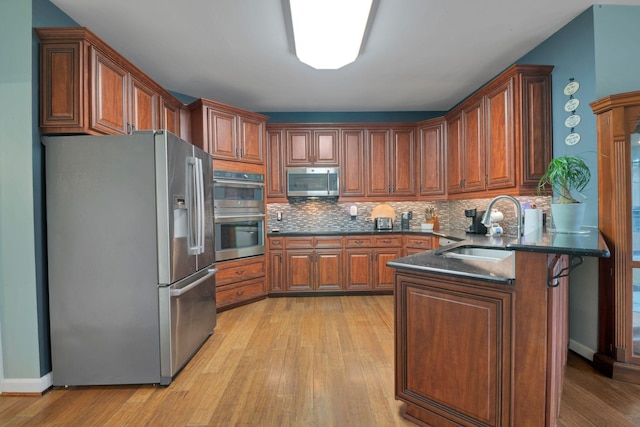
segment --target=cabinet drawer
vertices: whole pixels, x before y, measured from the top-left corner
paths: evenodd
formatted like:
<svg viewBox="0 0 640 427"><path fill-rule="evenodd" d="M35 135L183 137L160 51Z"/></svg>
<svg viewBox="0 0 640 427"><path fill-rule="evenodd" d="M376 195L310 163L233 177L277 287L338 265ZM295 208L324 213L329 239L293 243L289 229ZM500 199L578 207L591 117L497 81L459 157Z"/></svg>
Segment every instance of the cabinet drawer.
<svg viewBox="0 0 640 427"><path fill-rule="evenodd" d="M315 238L315 248L342 248L343 244L341 236L320 236Z"/></svg>
<svg viewBox="0 0 640 427"><path fill-rule="evenodd" d="M395 236L374 236L374 246L379 247L398 247L398 248L402 247L402 236L399 235Z"/></svg>
<svg viewBox="0 0 640 427"><path fill-rule="evenodd" d="M264 257L260 255L260 257L237 261L231 261L217 264L218 272L216 275L216 285L220 286L257 277L265 276Z"/></svg>
<svg viewBox="0 0 640 427"><path fill-rule="evenodd" d="M302 236L298 237L288 237L284 240L284 244L286 249L313 249L314 241L313 236Z"/></svg>
<svg viewBox="0 0 640 427"><path fill-rule="evenodd" d="M269 249L274 250L280 250L284 248L284 238L282 237L272 238L274 237L269 237L268 240Z"/></svg>
<svg viewBox="0 0 640 427"><path fill-rule="evenodd" d="M422 249L426 250L434 248L434 239L431 237L414 237L408 236L406 246L407 248Z"/></svg>
<svg viewBox="0 0 640 427"><path fill-rule="evenodd" d="M365 235L361 236L350 236L346 237L345 247L349 248L353 248L370 247L374 246L374 236L368 236Z"/></svg>
<svg viewBox="0 0 640 427"><path fill-rule="evenodd" d="M262 297L265 296L265 283L264 278L261 278L218 288L216 294L216 304L217 308L223 307Z"/></svg>

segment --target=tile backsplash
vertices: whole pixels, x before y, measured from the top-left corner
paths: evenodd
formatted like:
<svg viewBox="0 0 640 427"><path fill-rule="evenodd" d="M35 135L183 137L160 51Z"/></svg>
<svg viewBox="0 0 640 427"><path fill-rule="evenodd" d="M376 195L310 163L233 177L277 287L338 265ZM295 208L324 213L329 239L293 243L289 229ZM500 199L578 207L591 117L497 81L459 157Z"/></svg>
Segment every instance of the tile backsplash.
<svg viewBox="0 0 640 427"><path fill-rule="evenodd" d="M463 230L469 227L471 220L464 216L465 209L477 208L484 211L492 199L475 199L451 201L418 202L414 201L404 202L386 202L382 200L374 202L357 202L345 203L339 202L335 199L322 199L312 200L304 198L291 198L288 203L272 203L267 205L267 219L268 232L276 228L283 232L326 230L373 230L373 224L369 218L373 209L384 202L395 210L394 229L400 229L401 212L412 211L411 227L419 228L425 217L425 209L433 206L438 215L441 228L449 228ZM516 234L515 207L510 201L500 200L493 206L504 214L504 220L500 222L507 234ZM535 205L544 210L549 218L550 197L517 197L521 204ZM357 215L353 218L349 212L352 206L357 207ZM277 212L281 212L282 220L277 222Z"/></svg>

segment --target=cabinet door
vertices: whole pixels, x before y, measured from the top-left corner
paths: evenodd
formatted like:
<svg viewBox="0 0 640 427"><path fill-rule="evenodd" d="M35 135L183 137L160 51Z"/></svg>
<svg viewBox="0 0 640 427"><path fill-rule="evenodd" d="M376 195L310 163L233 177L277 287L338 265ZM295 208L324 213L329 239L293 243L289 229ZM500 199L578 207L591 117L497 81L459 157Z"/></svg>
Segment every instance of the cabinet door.
<svg viewBox="0 0 640 427"><path fill-rule="evenodd" d="M278 293L284 292L283 273L283 251L273 251L269 253L269 281L268 286L269 292Z"/></svg>
<svg viewBox="0 0 640 427"><path fill-rule="evenodd" d="M92 100L91 129L107 134L128 134L128 128L128 90L128 72L123 68L94 48L91 48L92 68L91 67Z"/></svg>
<svg viewBox="0 0 640 427"><path fill-rule="evenodd" d="M312 163L312 130L296 129L287 129L285 132L286 144L285 149L287 166L310 166Z"/></svg>
<svg viewBox="0 0 640 427"><path fill-rule="evenodd" d="M464 190L463 174L464 160L464 149L462 137L462 117L460 112L452 116L447 118L447 190L449 194L460 193Z"/></svg>
<svg viewBox="0 0 640 427"><path fill-rule="evenodd" d="M346 271L345 290L369 290L373 288L374 279L372 266L373 260L373 254L371 250L361 249L347 249L345 253L346 259Z"/></svg>
<svg viewBox="0 0 640 427"><path fill-rule="evenodd" d="M165 99L161 97L160 100L160 110L161 114L160 119L160 128L165 129L170 132L176 135L180 135L180 105L172 103Z"/></svg>
<svg viewBox="0 0 640 427"><path fill-rule="evenodd" d="M222 111L209 108L208 111L208 133L210 154L215 158L231 160L237 159L236 132L236 115Z"/></svg>
<svg viewBox="0 0 640 427"><path fill-rule="evenodd" d="M392 290L395 282L395 269L387 266L387 262L402 257L402 250L400 249L393 250L387 249L377 249L375 255L375 274L374 289L385 289Z"/></svg>
<svg viewBox="0 0 640 427"><path fill-rule="evenodd" d="M438 119L438 121L418 128L419 148L419 158L418 167L420 168L419 175L420 182L418 191L420 196L442 196L446 194L445 182L444 141L444 121Z"/></svg>
<svg viewBox="0 0 640 427"><path fill-rule="evenodd" d="M371 130L368 132L367 155L368 163L367 186L367 196L389 196L391 191L389 144L389 130Z"/></svg>
<svg viewBox="0 0 640 427"><path fill-rule="evenodd" d="M282 198L286 197L284 183L285 185L285 175L283 145L282 141L283 133L281 130L267 131L267 171L266 193L267 199Z"/></svg>
<svg viewBox="0 0 640 427"><path fill-rule="evenodd" d="M304 292L313 290L314 258L314 251L294 250L296 251L286 251L286 259L285 263L286 273L286 281L285 283L286 291L293 292Z"/></svg>
<svg viewBox="0 0 640 427"><path fill-rule="evenodd" d="M341 197L360 197L365 195L365 157L364 130L359 129L355 130L342 130L342 154L340 175L341 185Z"/></svg>
<svg viewBox="0 0 640 427"><path fill-rule="evenodd" d="M158 94L147 85L134 76L131 76L130 87L130 97L129 101L130 111L129 130L153 130L157 129L157 122Z"/></svg>
<svg viewBox="0 0 640 427"><path fill-rule="evenodd" d="M260 164L264 162L264 122L256 119L240 116L240 154L239 159L244 162L251 163L256 163Z"/></svg>
<svg viewBox="0 0 640 427"><path fill-rule="evenodd" d="M392 178L391 185L391 193L395 196L415 196L416 193L415 188L416 177L415 170L415 140L414 135L415 133L413 129L407 130L392 130L391 161L391 174Z"/></svg>
<svg viewBox="0 0 640 427"><path fill-rule="evenodd" d="M515 129L513 113L513 79L509 80L491 92L485 94L486 138L486 163L487 189L507 188L516 186L515 165Z"/></svg>
<svg viewBox="0 0 640 427"><path fill-rule="evenodd" d="M545 173L552 156L552 149L551 88L551 78L549 72L542 75L522 76L521 88L522 122L520 126L521 132L521 160L519 166L520 186L535 189L540 178Z"/></svg>
<svg viewBox="0 0 640 427"><path fill-rule="evenodd" d="M473 289L467 286L456 286L453 281L438 280L433 281L412 276L398 276L396 290L396 394L402 400L412 402L425 409L423 421L431 425L480 425L502 426L511 425L510 419L511 389L512 319L511 298L509 294L480 288ZM429 414L434 412L444 414L448 422L439 416L431 418ZM444 407L447 411L439 412Z"/></svg>
<svg viewBox="0 0 640 427"><path fill-rule="evenodd" d="M339 131L336 129L324 129L322 130L314 130L313 134L314 140L311 163L315 165L330 166L338 166L339 162Z"/></svg>
<svg viewBox="0 0 640 427"><path fill-rule="evenodd" d="M82 100L84 80L84 75L81 71L83 64L83 47L79 41L75 43L41 43L40 48L40 125L44 133L66 127L76 128L85 126L82 104Z"/></svg>
<svg viewBox="0 0 640 427"><path fill-rule="evenodd" d="M342 267L342 250L316 250L314 261L315 275L315 289L320 290L340 290L343 276Z"/></svg>
<svg viewBox="0 0 640 427"><path fill-rule="evenodd" d="M464 158L465 159L463 172L464 178L464 192L479 191L485 189L485 140L483 134L484 129L483 120L483 100L480 98L463 110L462 114Z"/></svg>

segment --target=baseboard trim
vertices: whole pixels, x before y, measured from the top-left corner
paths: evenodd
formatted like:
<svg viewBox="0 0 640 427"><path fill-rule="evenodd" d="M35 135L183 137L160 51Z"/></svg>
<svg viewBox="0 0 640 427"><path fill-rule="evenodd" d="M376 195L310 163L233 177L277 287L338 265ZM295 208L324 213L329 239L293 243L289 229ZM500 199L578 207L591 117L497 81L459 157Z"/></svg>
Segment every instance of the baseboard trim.
<svg viewBox="0 0 640 427"><path fill-rule="evenodd" d="M34 394L39 395L52 386L52 376L50 372L41 378L27 379L3 378L0 385L0 394L11 395L32 395Z"/></svg>
<svg viewBox="0 0 640 427"><path fill-rule="evenodd" d="M573 340L569 340L569 349L573 351L588 360L593 362L593 357L596 351L578 342Z"/></svg>

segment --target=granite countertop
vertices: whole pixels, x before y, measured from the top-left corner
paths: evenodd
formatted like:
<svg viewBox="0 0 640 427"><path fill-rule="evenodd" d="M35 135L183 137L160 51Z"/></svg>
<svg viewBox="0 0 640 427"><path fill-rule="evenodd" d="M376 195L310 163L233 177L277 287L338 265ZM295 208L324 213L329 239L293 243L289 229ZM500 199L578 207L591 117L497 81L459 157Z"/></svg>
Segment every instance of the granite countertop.
<svg viewBox="0 0 640 427"><path fill-rule="evenodd" d="M442 256L441 253L456 247L465 246L492 248L521 251L564 254L578 256L609 257L610 252L598 229L594 227L584 227L577 233L560 233L545 231L527 234L521 237L503 235L499 237L487 236L483 234L470 234L458 229L442 229L432 232L425 232L418 228L406 230L397 229L387 230L379 230L355 228L334 229L310 229L290 231L270 231L267 236L326 235L377 234L390 234L429 235L446 238L455 242L442 247L391 261L386 264L392 267L437 272L437 273L471 277L504 284L512 284L515 277L513 256L500 261L464 260Z"/></svg>

